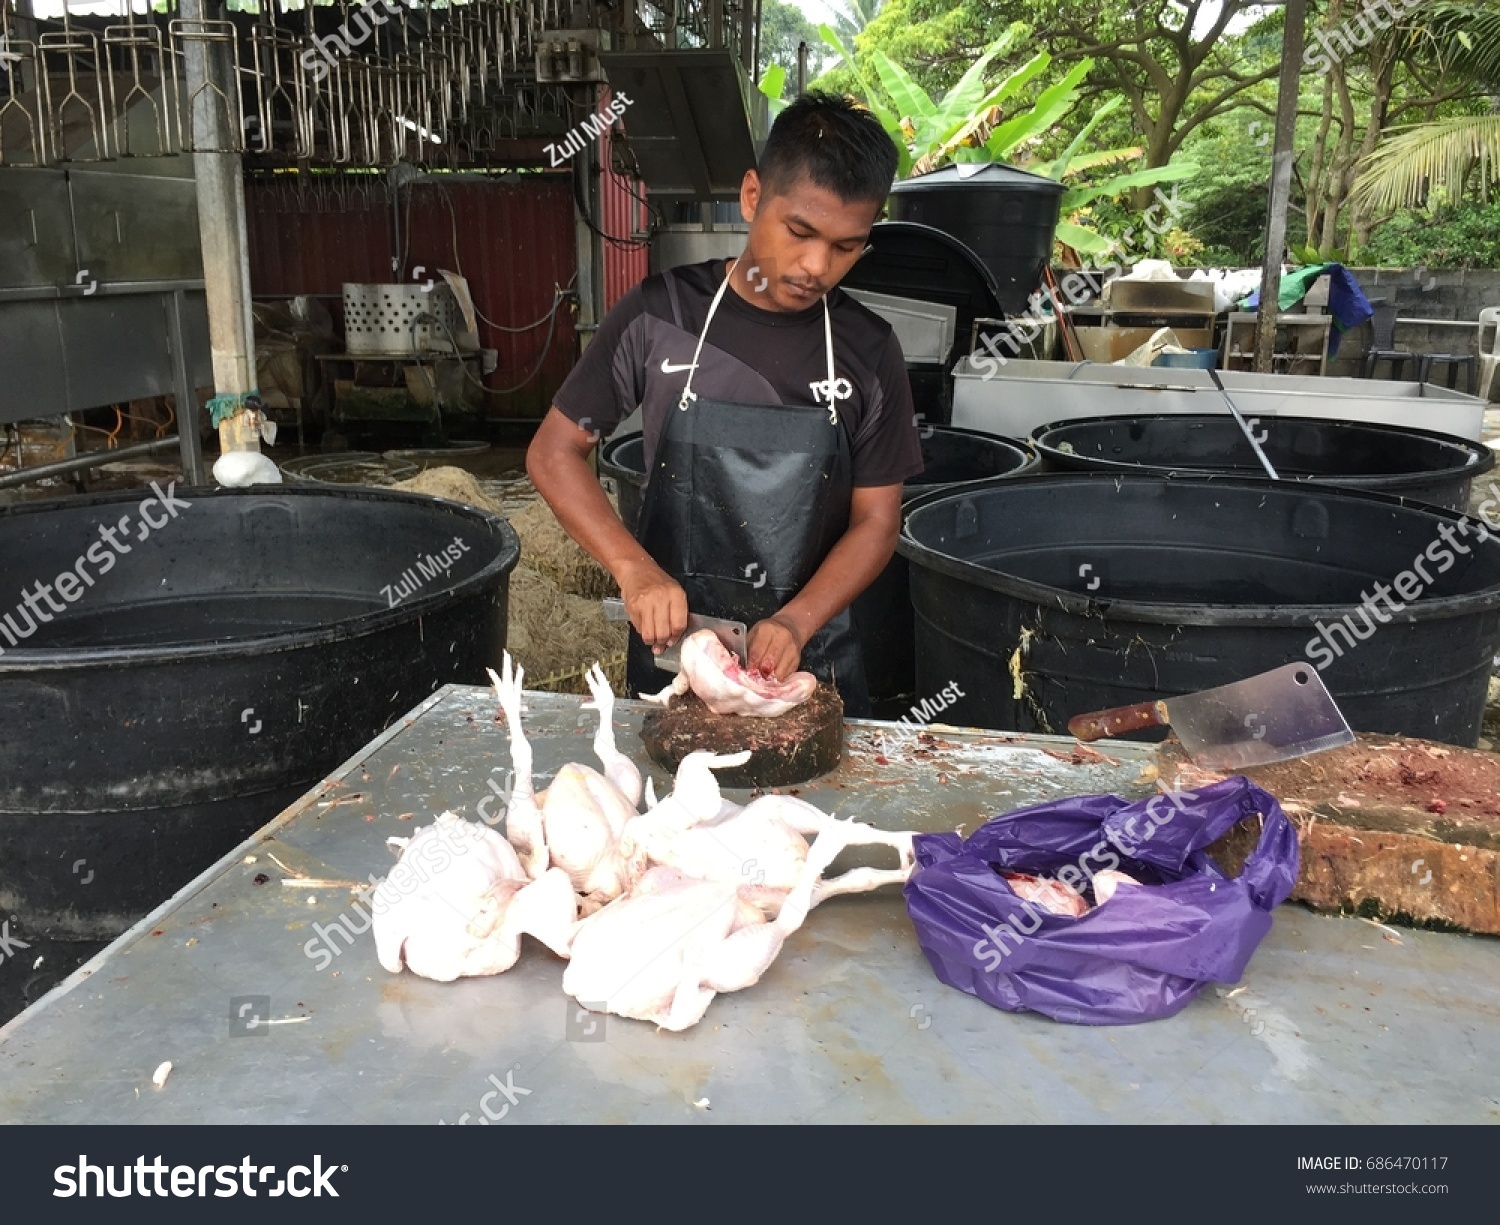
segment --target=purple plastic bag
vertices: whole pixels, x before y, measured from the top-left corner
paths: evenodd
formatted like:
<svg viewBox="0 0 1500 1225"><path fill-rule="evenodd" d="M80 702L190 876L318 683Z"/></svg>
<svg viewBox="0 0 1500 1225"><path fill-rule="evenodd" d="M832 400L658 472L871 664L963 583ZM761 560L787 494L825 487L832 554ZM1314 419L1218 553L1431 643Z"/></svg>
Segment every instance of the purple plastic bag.
<svg viewBox="0 0 1500 1225"><path fill-rule="evenodd" d="M966 840L956 833L915 835L917 867L904 888L905 900L921 946L940 980L1006 1011L1036 1011L1057 1020L1089 1024L1128 1024L1174 1015L1210 982L1236 982L1271 925L1270 911L1291 893L1300 861L1296 833L1275 798L1240 775L1200 789L1132 802L1110 795L1076 797L1017 810L989 821ZM1079 917L1053 915L1019 898L995 869L1057 877L1084 892L1097 872L1116 867L1148 887L1121 886L1109 902ZM1262 834L1238 878L1230 880L1204 849L1239 821L1260 813Z"/></svg>

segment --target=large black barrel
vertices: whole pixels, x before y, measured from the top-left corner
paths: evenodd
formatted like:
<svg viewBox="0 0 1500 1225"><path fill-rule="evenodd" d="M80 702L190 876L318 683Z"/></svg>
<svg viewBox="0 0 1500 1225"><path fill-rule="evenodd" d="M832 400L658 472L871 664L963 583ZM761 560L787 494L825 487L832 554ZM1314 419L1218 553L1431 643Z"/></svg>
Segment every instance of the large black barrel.
<svg viewBox="0 0 1500 1225"><path fill-rule="evenodd" d="M892 221L931 226L961 241L983 262L993 276L1002 311L1019 315L1027 310L1029 297L1040 285L1042 272L1050 256L1064 188L1060 182L1002 163L952 164L933 172L894 184L887 205Z"/></svg>
<svg viewBox="0 0 1500 1225"><path fill-rule="evenodd" d="M896 718L906 713L917 697L914 627L906 559L898 553L852 606L859 638L875 717ZM989 478L1021 476L1037 467L1037 459L1025 444L991 435L949 427L923 429L922 448L925 471L908 481L902 493L906 504L923 495Z"/></svg>
<svg viewBox="0 0 1500 1225"><path fill-rule="evenodd" d="M436 498L333 486L171 491L165 508L135 492L0 508L0 862L0 914L13 915L30 932L74 940L111 938L229 850L410 708L446 682L483 684L506 639L508 576L520 556L516 535L502 518Z"/></svg>
<svg viewBox="0 0 1500 1225"><path fill-rule="evenodd" d="M1277 416L1254 419L1250 428L1280 478L1391 494L1460 511L1468 507L1471 480L1494 467L1495 455L1489 446L1448 435L1399 427L1336 420ZM1083 418L1058 422L1036 429L1032 440L1050 468L1090 472L1149 472L1169 477L1186 473L1260 477L1265 473L1240 427L1227 415L1172 414Z"/></svg>
<svg viewBox="0 0 1500 1225"><path fill-rule="evenodd" d="M599 474L614 481L621 521L634 534L639 518L646 476L643 433L637 431L618 435L600 448L598 463Z"/></svg>
<svg viewBox="0 0 1500 1225"><path fill-rule="evenodd" d="M929 496L909 508L899 549L911 562L919 691L937 693L955 681L965 694L943 718L995 729L1062 733L1071 715L1211 688L1297 660L1314 664L1355 730L1406 734L1472 746L1477 740L1500 631L1500 542L1483 524L1451 512L1377 495L1304 484L1121 475L1109 480L1066 474L985 483Z"/></svg>

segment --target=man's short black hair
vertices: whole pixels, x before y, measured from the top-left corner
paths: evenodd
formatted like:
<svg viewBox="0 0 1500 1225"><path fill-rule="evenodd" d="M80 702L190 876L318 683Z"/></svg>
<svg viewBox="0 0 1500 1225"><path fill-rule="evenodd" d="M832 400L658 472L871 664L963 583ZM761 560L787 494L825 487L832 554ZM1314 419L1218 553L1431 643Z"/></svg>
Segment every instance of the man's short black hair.
<svg viewBox="0 0 1500 1225"><path fill-rule="evenodd" d="M772 125L756 171L766 194L785 194L805 175L816 185L832 192L844 201L884 201L890 192L898 164L898 153L892 140L872 113L845 98L813 90L797 98L780 113Z"/></svg>

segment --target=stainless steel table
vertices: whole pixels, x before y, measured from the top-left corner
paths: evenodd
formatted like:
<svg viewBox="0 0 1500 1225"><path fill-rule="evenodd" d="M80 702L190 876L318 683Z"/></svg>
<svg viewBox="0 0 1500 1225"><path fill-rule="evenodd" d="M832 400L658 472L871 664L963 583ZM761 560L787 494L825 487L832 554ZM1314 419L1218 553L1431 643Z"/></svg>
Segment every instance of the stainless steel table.
<svg viewBox="0 0 1500 1225"><path fill-rule="evenodd" d="M487 691L448 686L0 1032L0 1120L11 1122L488 1122L659 1122L772 1121L1475 1122L1500 1119L1500 940L1404 931L1394 941L1373 924L1283 907L1239 988L1211 987L1176 1018L1136 1027L1089 1028L999 1012L936 981L917 947L898 892L832 900L813 913L757 987L717 999L698 1028L676 1035L625 1019L581 1014L560 990L563 963L533 943L508 974L443 984L380 969L370 936L335 928L342 914L359 924L348 887L285 888L287 873L356 882L389 869L386 836L407 833L447 806L468 816L505 781L508 742ZM802 794L822 807L889 827L970 829L990 814L1050 797L1085 792L1146 793L1148 752L1136 745L1103 744L1109 762L1071 765L1072 741L937 729L937 745L896 740L893 725L850 721L845 764ZM541 773L589 756L594 717L573 697L531 694L528 720ZM633 745L643 707L623 702L616 712L623 747ZM152 1071L168 1059L174 1065L163 1089L152 1087Z"/></svg>

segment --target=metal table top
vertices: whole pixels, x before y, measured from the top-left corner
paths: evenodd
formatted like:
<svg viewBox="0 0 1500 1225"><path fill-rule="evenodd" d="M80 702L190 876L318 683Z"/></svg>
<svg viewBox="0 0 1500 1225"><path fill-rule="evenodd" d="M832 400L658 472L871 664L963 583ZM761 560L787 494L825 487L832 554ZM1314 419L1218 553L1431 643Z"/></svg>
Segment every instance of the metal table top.
<svg viewBox="0 0 1500 1225"><path fill-rule="evenodd" d="M402 1122L548 1122L1495 1122L1500 1112L1500 940L1402 930L1394 940L1372 924L1282 907L1239 988L1211 987L1176 1017L1142 1026L1089 1028L1001 1012L937 982L918 948L898 891L832 900L815 911L755 988L717 998L700 1026L678 1035L635 1021L583 1013L561 992L562 962L528 939L519 964L504 975L445 984L380 969L369 933L345 936L333 925L358 913L348 887L291 888L279 884L288 873L353 882L388 871L387 835L407 834L447 806L469 818L509 767L508 742L488 691L447 686L0 1032L0 1121L41 1123ZM937 746L878 747L893 725L850 721L841 770L800 792L821 807L895 829L971 828L991 814L1057 795L1107 791L1139 796L1150 787L1144 747L1103 744L1109 762L1070 764L1071 741L937 729ZM574 696L528 694L538 779L568 760L589 761L593 719ZM615 711L621 746L630 752L644 707L625 701ZM174 1067L160 1090L151 1075L166 1060Z"/></svg>

